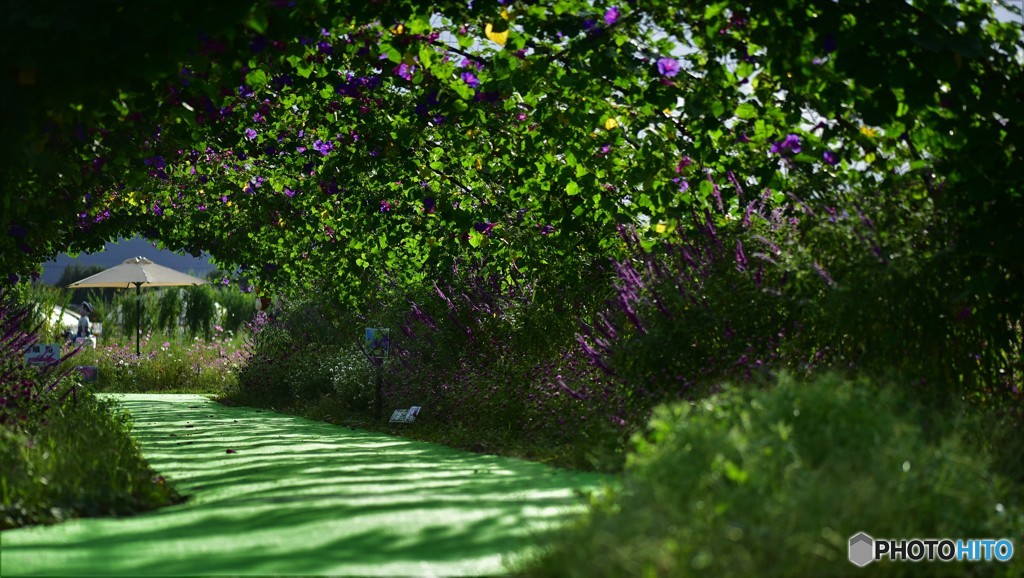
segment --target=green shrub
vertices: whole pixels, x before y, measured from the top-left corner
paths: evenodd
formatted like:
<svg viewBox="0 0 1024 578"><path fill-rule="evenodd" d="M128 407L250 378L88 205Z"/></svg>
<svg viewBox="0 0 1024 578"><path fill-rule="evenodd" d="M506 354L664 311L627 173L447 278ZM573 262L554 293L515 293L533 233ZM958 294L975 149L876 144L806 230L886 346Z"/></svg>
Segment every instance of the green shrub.
<svg viewBox="0 0 1024 578"><path fill-rule="evenodd" d="M898 409L907 405L891 389L829 376L804 385L785 377L770 390L732 390L696 403L658 407L646 436L636 438L623 488L597 500L587 519L527 573L556 576L828 576L850 574L858 570L848 562L847 539L861 530L875 537L900 538L925 537L988 538L1012 536L1021 519L984 458L953 429L926 439L913 416ZM873 563L870 575L1001 575L1020 571L1001 563L895 563L886 561Z"/></svg>
<svg viewBox="0 0 1024 578"><path fill-rule="evenodd" d="M177 331L179 324L179 319L182 312L182 300L180 296L180 289L172 287L163 289L159 297L158 302L159 316L158 314L157 328L172 335Z"/></svg>
<svg viewBox="0 0 1024 578"><path fill-rule="evenodd" d="M245 324L253 319L255 312L252 295L244 293L236 287L223 287L216 291L216 299L219 304L224 307L224 315L221 324L224 332L237 333L244 329Z"/></svg>
<svg viewBox="0 0 1024 578"><path fill-rule="evenodd" d="M210 340L213 330L214 320L216 313L214 291L209 285L189 286L184 290L185 296L184 304L185 314L185 322L189 335L193 337L198 336L206 340Z"/></svg>
<svg viewBox="0 0 1024 578"><path fill-rule="evenodd" d="M136 444L129 435L130 423L128 414L118 409L114 403L80 392L76 404L72 401L51 407L44 420L24 430L0 426L0 460L4 465L0 474L0 529L43 523L53 523L74 517L122 515L148 510L179 501L179 497L173 488L152 470L142 457Z"/></svg>

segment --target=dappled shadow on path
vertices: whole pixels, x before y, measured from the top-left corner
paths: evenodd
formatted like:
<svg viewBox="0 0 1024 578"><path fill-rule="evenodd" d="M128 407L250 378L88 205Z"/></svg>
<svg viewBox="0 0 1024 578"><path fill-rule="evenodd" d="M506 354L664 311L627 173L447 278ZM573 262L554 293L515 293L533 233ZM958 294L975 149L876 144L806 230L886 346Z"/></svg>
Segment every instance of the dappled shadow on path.
<svg viewBox="0 0 1024 578"><path fill-rule="evenodd" d="M121 402L135 417L135 434L152 466L191 498L187 503L124 520L81 520L51 528L29 528L1 534L0 574L124 574L147 575L224 574L441 575L499 573L504 560L520 554L579 510L580 501L574 490L598 486L601 476L567 471L523 461L484 455L247 408L224 407L197 396L122 396Z"/></svg>

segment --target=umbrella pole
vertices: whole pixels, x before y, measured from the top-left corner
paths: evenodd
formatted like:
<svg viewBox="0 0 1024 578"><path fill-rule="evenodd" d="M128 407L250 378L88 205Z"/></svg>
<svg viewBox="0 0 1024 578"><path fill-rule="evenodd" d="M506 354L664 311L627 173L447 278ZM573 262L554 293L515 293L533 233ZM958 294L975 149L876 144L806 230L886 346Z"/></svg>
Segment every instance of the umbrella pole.
<svg viewBox="0 0 1024 578"><path fill-rule="evenodd" d="M136 283L137 296L136 303L136 351L137 357L140 356L140 339L139 335L141 331L141 284Z"/></svg>

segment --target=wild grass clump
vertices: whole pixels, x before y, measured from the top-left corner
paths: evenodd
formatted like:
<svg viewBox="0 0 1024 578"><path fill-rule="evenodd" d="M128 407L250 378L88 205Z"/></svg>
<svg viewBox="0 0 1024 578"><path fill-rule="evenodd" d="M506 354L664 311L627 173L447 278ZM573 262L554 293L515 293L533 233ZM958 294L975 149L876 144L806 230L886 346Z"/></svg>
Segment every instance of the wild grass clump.
<svg viewBox="0 0 1024 578"><path fill-rule="evenodd" d="M5 464L0 479L0 529L29 525L55 523L68 519L81 517L130 515L178 502L181 498L170 484L150 468L130 434L130 417L110 400L101 400L86 392L78 392L76 403L69 399L63 403L53 400L45 418L22 428L0 427L0 460Z"/></svg>
<svg viewBox="0 0 1024 578"><path fill-rule="evenodd" d="M646 433L635 438L622 487L595 501L588 518L523 573L533 576L843 576L857 569L847 559L847 539L861 530L875 537L1013 538L1023 519L1019 496L1007 492L1005 481L991 472L987 456L969 443L952 422L914 412L919 406L892 385L825 375L805 384L784 376L777 385L764 389L732 388L702 401L659 406ZM868 569L873 576L1012 575L1011 566L998 563L878 563Z"/></svg>

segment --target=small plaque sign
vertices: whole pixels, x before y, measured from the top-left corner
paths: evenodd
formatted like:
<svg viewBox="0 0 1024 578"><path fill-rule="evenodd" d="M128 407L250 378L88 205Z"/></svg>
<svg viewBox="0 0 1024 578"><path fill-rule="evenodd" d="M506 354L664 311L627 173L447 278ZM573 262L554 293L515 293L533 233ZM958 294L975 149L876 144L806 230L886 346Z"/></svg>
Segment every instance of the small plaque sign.
<svg viewBox="0 0 1024 578"><path fill-rule="evenodd" d="M25 355L25 360L28 365L35 366L44 366L57 363L61 357L61 349L59 344L38 344L30 346Z"/></svg>
<svg viewBox="0 0 1024 578"><path fill-rule="evenodd" d="M365 328L365 334L364 347L368 356L372 358L383 360L388 358L390 347L390 328Z"/></svg>
<svg viewBox="0 0 1024 578"><path fill-rule="evenodd" d="M390 423L413 423L420 412L420 406L413 406L408 409L396 409L393 413L390 419Z"/></svg>

